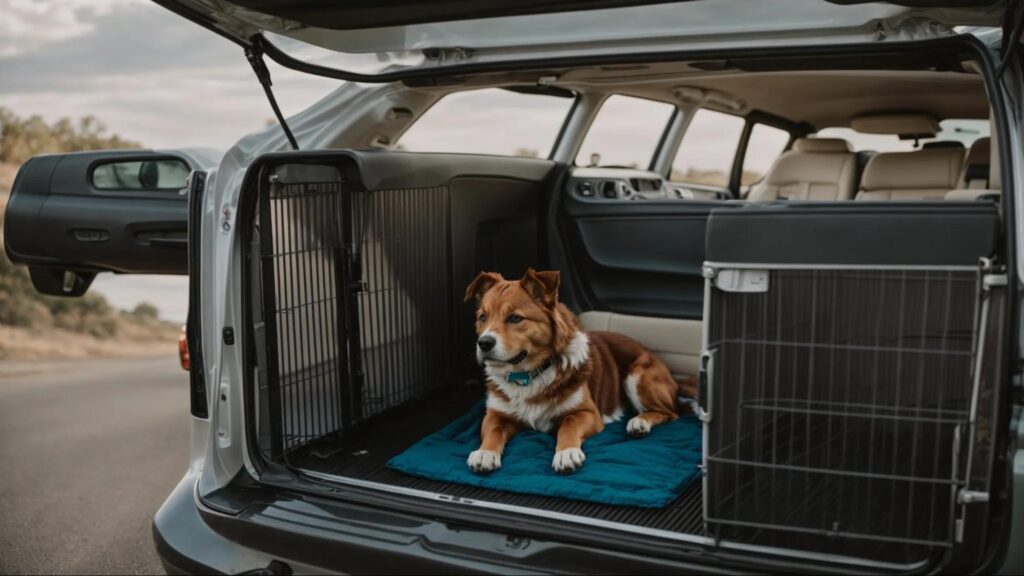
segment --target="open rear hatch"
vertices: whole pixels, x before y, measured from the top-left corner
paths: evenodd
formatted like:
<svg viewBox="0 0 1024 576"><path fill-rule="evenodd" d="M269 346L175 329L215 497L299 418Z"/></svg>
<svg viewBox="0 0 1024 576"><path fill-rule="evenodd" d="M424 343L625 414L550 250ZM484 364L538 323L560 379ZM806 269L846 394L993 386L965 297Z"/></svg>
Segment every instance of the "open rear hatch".
<svg viewBox="0 0 1024 576"><path fill-rule="evenodd" d="M740 0L637 0L493 2L445 1L336 2L256 0L154 0L161 5L247 48L256 47L284 66L316 74L369 82L447 74L479 67L541 60L622 57L634 54L669 53L682 50L822 45L883 40L914 40L951 35L955 26L1001 26L1005 0L904 0L896 2L867 2L860 0L779 0L757 3Z"/></svg>

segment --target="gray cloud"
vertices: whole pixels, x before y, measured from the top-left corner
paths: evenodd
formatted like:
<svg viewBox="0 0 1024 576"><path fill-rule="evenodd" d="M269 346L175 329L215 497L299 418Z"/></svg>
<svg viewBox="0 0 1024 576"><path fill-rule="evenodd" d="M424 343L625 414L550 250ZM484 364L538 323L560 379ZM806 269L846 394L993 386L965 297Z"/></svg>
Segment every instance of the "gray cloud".
<svg viewBox="0 0 1024 576"><path fill-rule="evenodd" d="M226 148L248 132L262 128L272 113L240 47L152 3L139 0L116 0L115 5L75 9L71 19L66 8L54 26L64 26L63 31L50 31L49 39L11 56L0 57L0 103L23 115L38 114L52 121L60 117L94 114L113 131L151 147L209 146ZM271 64L277 95L286 114L298 112L334 88L339 82L292 72ZM37 14L34 19L22 18L18 25L19 36L29 35L47 22ZM43 4L37 11L45 15L54 10Z"/></svg>
<svg viewBox="0 0 1024 576"><path fill-rule="evenodd" d="M0 94L4 94L59 89L83 89L98 88L92 79L111 75L144 74L161 71L228 66L247 66L240 49L230 42L154 4L141 3L115 7L108 13L84 12L77 21L66 26L88 27L90 32L70 34L68 38L44 44L21 54L0 59Z"/></svg>

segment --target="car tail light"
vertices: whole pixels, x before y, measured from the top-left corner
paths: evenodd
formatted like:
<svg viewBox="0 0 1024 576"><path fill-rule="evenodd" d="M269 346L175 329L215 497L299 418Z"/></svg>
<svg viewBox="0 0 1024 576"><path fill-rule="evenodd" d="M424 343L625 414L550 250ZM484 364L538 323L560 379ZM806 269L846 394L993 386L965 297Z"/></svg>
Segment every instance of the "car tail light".
<svg viewBox="0 0 1024 576"><path fill-rule="evenodd" d="M190 360L188 347L186 326L182 326L181 332L179 336L178 344L180 364L183 370L188 371L190 370Z"/></svg>

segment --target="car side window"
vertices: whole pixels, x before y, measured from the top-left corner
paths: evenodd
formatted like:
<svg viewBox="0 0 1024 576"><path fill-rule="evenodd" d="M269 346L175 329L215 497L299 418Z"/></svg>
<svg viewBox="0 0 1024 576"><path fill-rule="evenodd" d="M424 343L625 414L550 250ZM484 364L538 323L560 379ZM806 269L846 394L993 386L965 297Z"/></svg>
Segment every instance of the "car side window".
<svg viewBox="0 0 1024 576"><path fill-rule="evenodd" d="M398 140L396 149L418 152L466 153L545 158L549 155L573 102L571 97L520 93L496 88L489 88L454 93L444 96L417 119Z"/></svg>
<svg viewBox="0 0 1024 576"><path fill-rule="evenodd" d="M172 190L184 188L190 169L186 163L177 159L161 159L159 160L138 160L106 162L95 166L91 174L91 183L94 188L102 190Z"/></svg>
<svg viewBox="0 0 1024 576"><path fill-rule="evenodd" d="M685 132L672 165L671 181L724 188L729 185L730 175L739 141L746 121L740 117L703 108L696 111Z"/></svg>
<svg viewBox="0 0 1024 576"><path fill-rule="evenodd" d="M782 154L790 140L791 136L787 131L768 125L759 123L754 125L751 131L744 156L741 177L741 195L745 196L751 186L761 181L768 172L775 160Z"/></svg>
<svg viewBox="0 0 1024 576"><path fill-rule="evenodd" d="M577 166L611 166L644 169L648 168L675 107L667 103L621 95L611 95L604 101L582 143L575 161Z"/></svg>

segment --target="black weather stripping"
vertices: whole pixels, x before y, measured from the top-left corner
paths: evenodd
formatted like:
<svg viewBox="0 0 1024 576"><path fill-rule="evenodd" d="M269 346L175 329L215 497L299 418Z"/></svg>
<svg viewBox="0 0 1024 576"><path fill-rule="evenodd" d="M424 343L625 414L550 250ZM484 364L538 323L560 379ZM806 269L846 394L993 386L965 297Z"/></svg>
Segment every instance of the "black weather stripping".
<svg viewBox="0 0 1024 576"><path fill-rule="evenodd" d="M293 150L299 150L299 146L284 117L279 107L272 90L272 83L270 73L263 58L263 52L259 43L254 43L253 45L245 48L245 54L266 94L268 100L276 117L286 136Z"/></svg>

